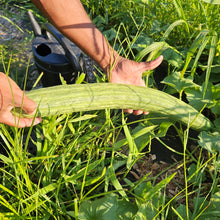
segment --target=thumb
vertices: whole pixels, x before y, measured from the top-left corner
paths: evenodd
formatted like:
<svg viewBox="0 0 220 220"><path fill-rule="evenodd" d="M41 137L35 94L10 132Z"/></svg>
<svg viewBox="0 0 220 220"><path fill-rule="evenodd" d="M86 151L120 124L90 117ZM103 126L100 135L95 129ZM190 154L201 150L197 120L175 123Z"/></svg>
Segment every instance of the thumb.
<svg viewBox="0 0 220 220"><path fill-rule="evenodd" d="M18 128L29 127L33 124L33 126L34 126L40 123L43 120L40 118L34 118L36 119L30 118L20 118L15 116L9 111L5 113L1 118L1 123L7 124L7 125L15 127L16 125Z"/></svg>
<svg viewBox="0 0 220 220"><path fill-rule="evenodd" d="M34 114L37 107L37 105L34 101L29 98L24 94L23 99L22 103L23 101L22 109L28 114ZM17 102L18 106L21 106L21 103L18 104Z"/></svg>
<svg viewBox="0 0 220 220"><path fill-rule="evenodd" d="M145 70L152 70L159 66L162 62L163 61L163 57L161 54L158 58L152 61L146 62L144 62L145 68Z"/></svg>

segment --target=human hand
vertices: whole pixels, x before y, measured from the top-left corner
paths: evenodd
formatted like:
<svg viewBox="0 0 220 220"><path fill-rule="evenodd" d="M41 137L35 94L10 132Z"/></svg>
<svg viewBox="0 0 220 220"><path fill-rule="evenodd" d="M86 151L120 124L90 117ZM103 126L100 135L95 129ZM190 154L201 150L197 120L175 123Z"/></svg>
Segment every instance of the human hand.
<svg viewBox="0 0 220 220"><path fill-rule="evenodd" d="M126 84L131 84L141 86L145 86L145 82L142 78L142 73L145 71L154 69L160 65L163 59L163 57L161 54L158 58L152 61L148 62L140 62L140 63L130 60L124 58L120 56L116 59L113 69L110 71L109 78L111 83ZM141 110L137 110L127 109L128 110L124 110L124 112L129 113L133 113L134 115L147 114L149 113Z"/></svg>
<svg viewBox="0 0 220 220"><path fill-rule="evenodd" d="M23 110L28 114L34 114L35 111L37 106L35 102L29 99L17 85L11 78L6 76L5 74L0 72L0 123L2 123L6 124L10 126L16 126L20 128L23 127L30 127L32 123L33 119L29 118L19 118L14 116L11 112L11 111L14 107L22 107ZM41 122L41 118L35 118L33 125L35 125ZM12 92L13 90L13 94L12 96Z"/></svg>

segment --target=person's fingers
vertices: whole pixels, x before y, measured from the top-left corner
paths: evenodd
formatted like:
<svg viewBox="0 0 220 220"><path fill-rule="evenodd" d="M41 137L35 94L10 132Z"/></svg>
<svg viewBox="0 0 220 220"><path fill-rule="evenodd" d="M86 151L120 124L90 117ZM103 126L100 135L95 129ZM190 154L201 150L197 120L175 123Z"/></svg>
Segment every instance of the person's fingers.
<svg viewBox="0 0 220 220"><path fill-rule="evenodd" d="M158 58L152 61L146 62L145 65L146 70L152 70L159 66L162 62L163 61L163 57L161 54Z"/></svg>
<svg viewBox="0 0 220 220"><path fill-rule="evenodd" d="M24 93L23 99L22 97L22 102L21 104L20 102L18 107L21 107L22 104L22 108L26 113L34 116L35 112L37 108L37 105L33 100L29 99ZM15 124L20 128L26 127L30 127L32 125L32 121L34 126L38 124L42 121L42 119L38 117L35 118L34 122L33 122L33 118L19 118L19 120L16 116L16 118L13 117L13 121L15 122L15 118L19 123Z"/></svg>
<svg viewBox="0 0 220 220"><path fill-rule="evenodd" d="M125 113L132 114L133 112L133 110L131 109L123 109L124 114Z"/></svg>
<svg viewBox="0 0 220 220"><path fill-rule="evenodd" d="M40 123L43 120L40 118L35 118L34 123L33 120L33 118L20 118L16 117L10 112L9 112L6 114L1 118L2 120L1 122L10 126L14 126L13 127L17 126L19 128L29 127L32 125L32 121L33 123L33 127L34 126Z"/></svg>
<svg viewBox="0 0 220 220"><path fill-rule="evenodd" d="M135 110L134 109L133 114L137 116L143 114L143 111L141 110Z"/></svg>
<svg viewBox="0 0 220 220"><path fill-rule="evenodd" d="M132 114L136 115L137 116L142 114L147 115L150 113L145 111L139 110L133 110Z"/></svg>
<svg viewBox="0 0 220 220"><path fill-rule="evenodd" d="M142 65L140 69L139 68L139 72L142 74L144 71L148 70L152 70L159 66L162 62L163 60L163 56L161 55L156 59L154 60L149 62L145 62L139 63L140 66L140 64ZM145 114L146 115L150 113L145 111L139 110L134 110L130 109L128 110L124 110L124 112L132 114L137 115ZM143 80L142 82L142 86L145 86L145 84ZM140 83L139 84L140 86Z"/></svg>
<svg viewBox="0 0 220 220"><path fill-rule="evenodd" d="M1 77L7 78L7 80L5 79L7 83L8 84L6 88L10 94L8 94L8 99L13 101L16 107L21 107L22 105L22 109L28 114L30 114L34 113L37 107L37 105L34 101L30 99L25 95L23 90L21 90L18 86L9 76L4 75Z"/></svg>
<svg viewBox="0 0 220 220"><path fill-rule="evenodd" d="M18 107L22 107L22 110L26 111L24 112L31 115L32 115L33 117L37 108L37 104L32 100L27 97L23 92L21 89L17 94L17 97L15 97L15 106ZM41 118L37 117L34 119L34 123L33 120L33 118L22 118L14 117L10 112L9 114L11 117L7 119L6 124L10 125L11 126L16 126L19 128L30 127L32 124L33 123L33 127L34 126L40 123L42 120Z"/></svg>
<svg viewBox="0 0 220 220"><path fill-rule="evenodd" d="M145 111L143 113L144 115L148 115L150 113Z"/></svg>
<svg viewBox="0 0 220 220"><path fill-rule="evenodd" d="M40 123L42 120L41 118L35 118L34 123L32 118L22 118L18 119L18 118L15 120L19 120L19 121L18 125L15 125L19 127L17 128L31 127L31 126L33 122L33 126L34 126Z"/></svg>
<svg viewBox="0 0 220 220"><path fill-rule="evenodd" d="M24 94L23 100L23 104L22 108L23 107L22 109L28 114L34 114L37 107L37 105L34 101L30 99L25 95Z"/></svg>
<svg viewBox="0 0 220 220"><path fill-rule="evenodd" d="M142 114L147 115L150 113L145 111L139 110L125 109L123 109L124 114L125 113L137 115L141 115Z"/></svg>
<svg viewBox="0 0 220 220"><path fill-rule="evenodd" d="M15 106L18 107L22 107L23 110L28 114L34 114L35 111L37 107L37 104L32 100L27 97L22 90L17 90L16 93L14 91L14 96Z"/></svg>

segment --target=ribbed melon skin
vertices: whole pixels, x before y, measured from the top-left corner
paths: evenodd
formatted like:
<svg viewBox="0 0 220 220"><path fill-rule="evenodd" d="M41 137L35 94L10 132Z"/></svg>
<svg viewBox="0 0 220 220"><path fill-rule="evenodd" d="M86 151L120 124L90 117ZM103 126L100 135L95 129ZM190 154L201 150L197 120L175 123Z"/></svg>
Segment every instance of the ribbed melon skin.
<svg viewBox="0 0 220 220"><path fill-rule="evenodd" d="M39 104L39 116L43 117L48 116L83 111L100 110L109 108L110 109L127 109L142 110L159 114L167 117L173 120L181 122L186 125L191 123L191 128L198 130L209 130L213 128L213 125L210 121L191 106L180 100L164 92L155 89L132 85L128 85L109 83L91 83L87 84L79 84L63 85L38 89L27 92L26 95L37 103Z"/></svg>

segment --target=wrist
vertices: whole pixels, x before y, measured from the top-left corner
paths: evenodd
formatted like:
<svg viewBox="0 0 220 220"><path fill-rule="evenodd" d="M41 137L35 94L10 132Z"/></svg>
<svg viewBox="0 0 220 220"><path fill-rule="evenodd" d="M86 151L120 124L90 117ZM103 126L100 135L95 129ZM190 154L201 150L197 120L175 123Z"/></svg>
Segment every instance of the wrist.
<svg viewBox="0 0 220 220"><path fill-rule="evenodd" d="M112 50L114 51L110 52L110 55L105 57L105 58L100 64L100 66L107 75L108 76L117 63L118 57L119 59L119 55L116 51Z"/></svg>

